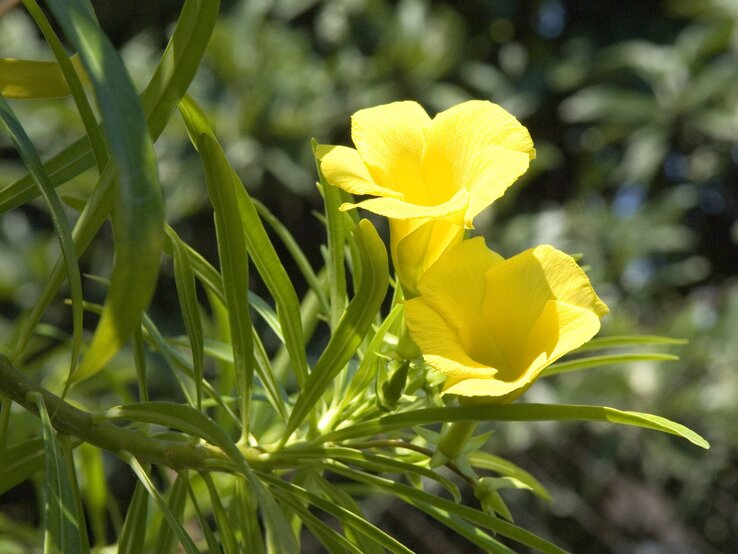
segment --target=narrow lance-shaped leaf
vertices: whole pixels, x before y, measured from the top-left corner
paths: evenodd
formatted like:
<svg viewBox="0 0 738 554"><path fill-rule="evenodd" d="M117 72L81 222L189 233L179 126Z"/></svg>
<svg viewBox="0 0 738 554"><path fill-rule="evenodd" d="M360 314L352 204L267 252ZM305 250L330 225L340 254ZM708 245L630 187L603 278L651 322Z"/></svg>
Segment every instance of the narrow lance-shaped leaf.
<svg viewBox="0 0 738 554"><path fill-rule="evenodd" d="M469 453L469 461L473 467L494 471L499 474L511 477L518 480L528 486L532 492L541 498L547 501L552 501L551 495L545 487L534 477L528 472L509 461L500 457L480 451Z"/></svg>
<svg viewBox="0 0 738 554"><path fill-rule="evenodd" d="M142 101L152 139L156 139L162 132L167 121L194 76L213 28L219 8L219 0L186 0L173 34L152 79L142 95ZM116 171L114 164L108 164L100 177L92 196L75 225L73 236L78 253L83 253L108 216L114 204ZM77 176L93 164L89 142L85 136L47 162L44 167L55 187ZM64 264L60 260L55 265L32 312L24 325L16 352L21 353L46 308L53 298L63 279ZM14 208L35 197L34 184L30 177L24 177L0 191L0 213Z"/></svg>
<svg viewBox="0 0 738 554"><path fill-rule="evenodd" d="M238 543L230 521L222 504L219 492L210 475L202 472L201 477L206 485L211 502L213 515L218 530L221 537L223 548L225 554L238 554Z"/></svg>
<svg viewBox="0 0 738 554"><path fill-rule="evenodd" d="M340 190L327 182L322 173L316 152L318 144L314 138L311 142L320 184L325 206L325 211L328 245L328 272L330 287L330 305L331 309L329 314L331 328L335 328L343 312L346 301L346 277L344 263L344 247L346 240L346 232L343 224L342 213L338 210L343 202Z"/></svg>
<svg viewBox="0 0 738 554"><path fill-rule="evenodd" d="M151 80L140 97L151 135L154 140L160 135L181 98L186 92L198 68L217 19L220 4L219 0L186 0L183 7L171 38ZM85 135L46 162L44 166L54 185L58 186L76 177L94 164L89 142ZM0 190L0 214L15 208L38 196L30 176L25 176Z"/></svg>
<svg viewBox="0 0 738 554"><path fill-rule="evenodd" d="M45 482L44 551L48 553L89 552L86 531L80 509L79 490L70 478L64 459L65 455L57 440L57 434L52 425L42 396L38 393L35 399L42 422L45 448L46 470ZM71 456L71 447L66 454Z"/></svg>
<svg viewBox="0 0 738 554"><path fill-rule="evenodd" d="M103 544L107 543L106 532L106 507L108 500L108 489L105 478L103 459L103 451L87 443L82 443L77 450L80 456L80 463L81 491L96 544Z"/></svg>
<svg viewBox="0 0 738 554"><path fill-rule="evenodd" d="M445 422L468 421L600 421L641 427L661 431L682 437L703 448L709 448L709 443L697 433L680 424L659 416L601 406L542 404L520 404L430 408L388 415L370 421L354 424L323 435L316 440L322 442L336 442L358 437L363 437L413 426Z"/></svg>
<svg viewBox="0 0 738 554"><path fill-rule="evenodd" d="M10 99L30 99L53 98L68 96L72 92L58 63L53 61L42 61L0 58L0 95ZM81 79L87 80L78 56L74 54L70 61Z"/></svg>
<svg viewBox="0 0 738 554"><path fill-rule="evenodd" d="M7 446L0 460L0 467L4 468L0 474L0 494L2 494L29 478L40 471L44 468L44 444L42 439L35 438L26 440Z"/></svg>
<svg viewBox="0 0 738 554"><path fill-rule="evenodd" d="M572 352L575 353L599 349L620 347L627 346L648 345L652 344L670 346L687 344L688 340L668 337L648 335L625 335L621 336L598 337L589 341Z"/></svg>
<svg viewBox="0 0 738 554"><path fill-rule="evenodd" d="M245 463L241 453L236 445L220 426L205 414L189 406L170 402L158 401L152 401L120 406L111 409L106 412L106 417L113 419L127 419L133 421L151 423L182 431L192 436L202 438L210 444L218 447L238 466L245 472Z"/></svg>
<svg viewBox="0 0 738 554"><path fill-rule="evenodd" d="M73 336L70 360L70 375L75 371L82 338L83 312L82 304L83 300L81 278L77 261L77 257L70 227L65 215L63 207L57 194L44 170L39 156L30 139L5 100L0 96L0 124L9 134L20 155L33 177L47 204L60 244L70 290L72 304Z"/></svg>
<svg viewBox="0 0 738 554"><path fill-rule="evenodd" d="M168 233L170 241L173 246L175 277L175 283L184 322L192 353L197 403L197 408L201 409L202 397L202 383L204 371L204 341L203 332L195 285L195 277L186 248L179 237L175 234Z"/></svg>
<svg viewBox="0 0 738 554"><path fill-rule="evenodd" d="M361 220L354 232L359 248L360 262L362 269L362 278L356 294L347 307L332 336L299 395L289 420L286 431L281 442L285 444L289 437L308 415L336 376L354 355L381 306L389 283L388 264L386 249L372 224L367 220Z"/></svg>
<svg viewBox="0 0 738 554"><path fill-rule="evenodd" d="M247 247L252 260L275 302L285 344L299 385L303 387L308 373L303 331L300 320L300 305L292 283L269 238L250 197L231 168L231 179L240 184L235 189ZM203 134L208 136L214 144L218 144L203 112L193 99L188 96L180 104L180 111L192 142L197 148Z"/></svg>
<svg viewBox="0 0 738 554"><path fill-rule="evenodd" d="M378 476L373 475L338 464L325 463L325 468L342 476L369 485L401 499L411 505L415 505L419 507L419 503L429 504L438 508L444 509L451 513L461 517L471 523L479 525L509 538L519 543L549 554L566 554L566 552L553 544L520 527L472 508L445 499L433 494Z"/></svg>
<svg viewBox="0 0 738 554"><path fill-rule="evenodd" d="M558 374L594 368L602 366L644 361L674 361L679 359L678 356L661 353L626 353L620 354L587 357L555 363L542 370L541 377L545 377Z"/></svg>
<svg viewBox="0 0 738 554"><path fill-rule="evenodd" d="M127 461L146 490L153 499L182 546L187 554L198 554L199 552L194 542L182 526L178 519L172 512L167 504L159 492L156 488L147 472L141 464L133 457L123 452L121 454Z"/></svg>
<svg viewBox="0 0 738 554"><path fill-rule="evenodd" d="M350 526L372 540L380 544L391 552L399 554L413 554L413 552L383 531L372 524L364 518L352 512L333 502L326 500L302 487L284 481L278 477L267 474L260 474L261 479L274 488L282 489L286 493L291 494L295 497L308 502L323 511L337 518L343 524Z"/></svg>
<svg viewBox="0 0 738 554"><path fill-rule="evenodd" d="M164 206L157 173L156 158L144 115L136 91L124 66L117 53L97 22L89 4L82 0L49 0L48 5L71 44L77 49L93 85L99 109L103 117L103 128L111 156L115 161L119 176L117 200L113 214L116 255L104 311L85 357L74 376L76 380L88 377L100 370L121 347L140 323L140 317L149 303L157 281L164 230Z"/></svg>
<svg viewBox="0 0 738 554"><path fill-rule="evenodd" d="M361 517L367 518L366 516L352 495L337 486L316 472L310 472L309 476L311 476L315 487L308 485L308 488L314 489L317 488L323 491L324 495L330 500ZM343 525L344 533L348 539L360 546L361 554L384 554L385 550L379 544L360 533L355 532L353 528ZM296 484L304 486L302 482Z"/></svg>
<svg viewBox="0 0 738 554"><path fill-rule="evenodd" d="M247 253L243 230L244 226L236 199L236 188L240 185L233 177L233 172L219 144L207 134L202 134L198 140L199 151L204 164L209 197L215 213L215 222L217 242L230 328L231 339L241 412L242 436L248 438L251 392L254 367L252 329L247 292L249 283Z"/></svg>
<svg viewBox="0 0 738 554"><path fill-rule="evenodd" d="M223 554L223 551L211 528L211 524L199 505L200 500L197 495L192 486L191 479L188 479L187 483L188 491L188 495L206 540L208 550L210 554ZM218 530L222 533L222 526L218 524ZM225 554L231 554L230 552L226 551Z"/></svg>
<svg viewBox="0 0 738 554"><path fill-rule="evenodd" d="M148 501L149 497L145 487L141 482L137 482L132 498L128 506L125 520L118 541L118 554L138 554L143 551L146 534L146 527L148 508Z"/></svg>
<svg viewBox="0 0 738 554"><path fill-rule="evenodd" d="M97 164L98 171L102 172L108 160L107 148L101 131L96 118L83 87L83 84L89 81L79 62L79 58L77 54L69 58L65 49L45 14L38 4L36 0L23 0L24 5L36 23L52 50L67 83L85 128L86 133Z"/></svg>
<svg viewBox="0 0 738 554"><path fill-rule="evenodd" d="M330 554L336 553L369 554L366 548L361 549L350 542L347 539L310 512L309 509L302 504L300 499L294 497L286 492L279 490L275 490L275 494L278 499L295 511L299 518ZM378 551L385 552L377 544Z"/></svg>
<svg viewBox="0 0 738 554"><path fill-rule="evenodd" d="M187 497L186 469L182 473L178 475L168 492L168 506L172 513L178 520L182 520ZM175 536L170 526L165 526L156 535L156 542L153 551L159 554L167 554L173 552L176 545L175 540Z"/></svg>
<svg viewBox="0 0 738 554"><path fill-rule="evenodd" d="M342 413L365 388L370 385L372 380L376 375L376 363L379 358L380 350L386 335L389 330L402 313L402 305L396 304L377 330L369 344L356 372L350 382L347 391L343 395L336 412Z"/></svg>
<svg viewBox="0 0 738 554"><path fill-rule="evenodd" d="M282 224L278 218L271 213L267 207L256 199L252 199L252 201L262 219L270 226L289 252L303 275L307 283L318 297L324 309L328 312L328 301L318 278L302 250L286 226Z"/></svg>

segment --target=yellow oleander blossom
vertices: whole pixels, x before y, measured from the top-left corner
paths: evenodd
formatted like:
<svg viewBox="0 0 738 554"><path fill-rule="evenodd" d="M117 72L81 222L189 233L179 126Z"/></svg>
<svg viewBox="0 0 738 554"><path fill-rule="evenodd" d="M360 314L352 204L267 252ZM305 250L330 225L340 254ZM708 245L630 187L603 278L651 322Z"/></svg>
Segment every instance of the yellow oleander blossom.
<svg viewBox="0 0 738 554"><path fill-rule="evenodd" d="M421 351L427 364L448 376L444 386L444 394L490 398L494 402L509 402L524 392L546 367L568 352L590 340L600 329L600 317L608 312L608 308L596 295L585 273L570 256L548 245L539 246L507 259L488 249L480 236L460 243L447 251L421 278L418 285L420 296L405 302L405 316L410 335Z"/></svg>
<svg viewBox="0 0 738 554"><path fill-rule="evenodd" d="M495 200L526 170L536 154L529 133L514 117L498 105L485 101L467 101L440 113L431 119L417 102L403 101L361 110L352 115L352 139L357 149L340 146L321 146L318 152L322 172L329 183L353 194L375 196L354 204L344 204L341 209L360 207L390 218L392 258L407 296L416 296L417 279L448 247L462 240L464 229L472 228L473 218Z"/></svg>

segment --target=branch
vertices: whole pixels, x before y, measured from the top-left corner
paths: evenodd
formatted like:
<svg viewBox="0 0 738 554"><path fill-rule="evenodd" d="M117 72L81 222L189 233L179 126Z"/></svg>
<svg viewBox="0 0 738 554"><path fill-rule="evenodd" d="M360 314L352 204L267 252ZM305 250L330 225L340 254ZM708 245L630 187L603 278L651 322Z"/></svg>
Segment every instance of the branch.
<svg viewBox="0 0 738 554"><path fill-rule="evenodd" d="M47 407L53 427L60 433L76 437L95 446L117 454L126 451L141 462L166 466L176 470L187 468L200 470L211 469L215 466L222 468L227 457L216 448L205 444L195 444L152 438L140 432L123 428L104 421L97 421L92 414L76 408L32 381L24 374L15 368L6 357L0 354L0 394L38 416L38 407L32 400L33 393L41 394Z"/></svg>

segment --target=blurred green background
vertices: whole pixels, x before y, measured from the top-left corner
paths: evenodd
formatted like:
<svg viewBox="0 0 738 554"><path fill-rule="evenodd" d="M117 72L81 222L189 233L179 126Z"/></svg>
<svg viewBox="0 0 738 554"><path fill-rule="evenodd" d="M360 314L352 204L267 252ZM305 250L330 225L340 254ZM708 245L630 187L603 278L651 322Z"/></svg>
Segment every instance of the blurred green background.
<svg viewBox="0 0 738 554"><path fill-rule="evenodd" d="M417 99L431 114L470 98L490 99L511 111L529 128L539 154L529 173L475 223L490 247L508 256L543 242L583 256L595 286L612 311L604 320L603 334L661 334L689 339L689 345L673 349L681 361L603 368L541 381L526 394L527 401L589 403L657 413L691 426L713 443L707 453L661 434L598 425L510 424L497 428L489 447L533 472L555 495L549 506L520 490L507 494L517 522L575 552L658 553L734 552L738 535L738 185L738 0L589 2L585 0L476 0L454 3L413 0L254 0L224 2L221 18L191 93L204 104L230 159L253 194L267 204L295 234L316 267L321 264L323 230L314 213L321 205L309 140L350 145L349 117L356 109L400 99ZM0 216L0 345L10 350L17 316L33 304L58 250L48 216L40 203ZM190 150L182 125L172 124L156 144L170 222L191 245L214 260L212 222L198 161ZM150 77L181 1L93 1L103 26L118 45L134 80L141 86ZM13 103L40 151L52 155L83 132L71 100ZM376 504L375 517L417 552L464 552L463 548L429 521L398 506ZM23 9L12 9L0 17L0 57L49 58L49 53ZM166 266L152 312L164 327L180 328L170 266ZM0 188L24 174L7 137L0 137ZM103 274L112 254L102 241L82 258L84 271ZM12 519L24 517L16 498L0 498L0 510ZM62 303L47 314L47 322L64 327L70 317ZM92 186L92 173L65 187L69 193ZM87 282L86 296L94 301L103 291Z"/></svg>

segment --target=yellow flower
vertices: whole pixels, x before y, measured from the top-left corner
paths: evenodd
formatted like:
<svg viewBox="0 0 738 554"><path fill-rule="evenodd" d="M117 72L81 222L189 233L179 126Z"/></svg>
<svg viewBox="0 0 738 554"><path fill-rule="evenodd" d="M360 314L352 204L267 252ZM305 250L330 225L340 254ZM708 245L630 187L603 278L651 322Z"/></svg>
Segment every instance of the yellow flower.
<svg viewBox="0 0 738 554"><path fill-rule="evenodd" d="M420 296L405 302L405 315L410 334L422 352L426 363L448 376L444 386L444 393L493 398L495 402L507 402L516 398L526 390L545 368L563 355L591 339L600 329L600 317L608 312L607 306L598 298L584 272L571 257L548 245L536 247L506 260L486 247L483 238L477 237L454 246L423 275L418 285Z"/></svg>
<svg viewBox="0 0 738 554"><path fill-rule="evenodd" d="M318 152L322 172L329 183L353 194L375 196L354 204L344 204L341 209L360 207L390 218L392 258L407 296L416 296L417 279L449 246L462 240L465 228L471 228L474 217L495 200L526 170L536 154L529 133L514 117L499 106L486 101L467 101L440 113L432 120L417 102L403 101L361 110L352 115L352 139L357 149L340 146L322 146Z"/></svg>

